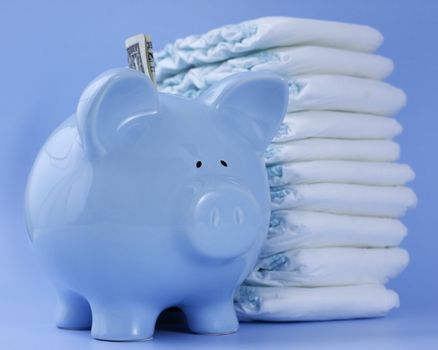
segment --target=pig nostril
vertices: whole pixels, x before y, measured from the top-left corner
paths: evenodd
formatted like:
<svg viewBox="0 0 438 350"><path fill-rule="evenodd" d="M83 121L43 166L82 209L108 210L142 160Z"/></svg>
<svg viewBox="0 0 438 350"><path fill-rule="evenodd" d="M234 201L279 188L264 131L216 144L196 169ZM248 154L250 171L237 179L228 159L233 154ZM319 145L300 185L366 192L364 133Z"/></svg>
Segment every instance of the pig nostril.
<svg viewBox="0 0 438 350"><path fill-rule="evenodd" d="M215 227L217 227L219 225L220 219L220 212L218 208L214 208L211 212L210 219L210 223Z"/></svg>
<svg viewBox="0 0 438 350"><path fill-rule="evenodd" d="M240 207L236 207L234 210L233 214L234 216L234 222L239 225L242 225L244 221L244 215L242 209Z"/></svg>

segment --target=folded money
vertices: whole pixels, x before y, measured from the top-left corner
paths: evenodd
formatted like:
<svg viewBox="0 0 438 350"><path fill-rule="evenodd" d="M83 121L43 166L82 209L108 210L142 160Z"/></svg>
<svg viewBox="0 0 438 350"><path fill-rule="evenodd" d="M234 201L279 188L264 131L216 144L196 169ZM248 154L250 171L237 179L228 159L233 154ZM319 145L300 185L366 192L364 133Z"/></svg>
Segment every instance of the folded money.
<svg viewBox="0 0 438 350"><path fill-rule="evenodd" d="M398 246L407 234L407 229L400 220L388 218L345 215L297 210L279 210L271 212L271 217L267 240L265 242L260 256L264 257L297 248L340 247L354 247L381 248Z"/></svg>
<svg viewBox="0 0 438 350"><path fill-rule="evenodd" d="M377 49L383 41L383 36L375 29L368 26L328 21L288 17L265 17L229 25L211 30L203 34L185 37L165 46L163 50L157 52L156 59L158 64L157 75L157 81L159 82L168 76L173 75L189 67L222 61L253 51L276 47L302 45L314 45L347 49L356 51L371 52Z"/></svg>
<svg viewBox="0 0 438 350"><path fill-rule="evenodd" d="M309 161L282 163L267 166L268 177L270 186L278 186L290 184L305 184L326 182L333 183L346 183L367 185L396 186L404 185L415 178L415 174L409 165L405 164L385 162L375 162L332 160L316 160Z"/></svg>
<svg viewBox="0 0 438 350"><path fill-rule="evenodd" d="M379 80L385 79L392 71L394 65L390 59L377 55L338 49L314 46L298 46L294 47L277 48L251 53L224 61L194 67L164 79L160 83L161 89L170 89L174 93L183 94L189 90L204 90L214 83L232 74L247 71L255 71L273 73L289 78L305 74L331 74L346 75Z"/></svg>
<svg viewBox="0 0 438 350"><path fill-rule="evenodd" d="M399 299L397 294L381 285L365 285L334 287L306 288L300 287L270 287L242 286L235 292L235 308L240 321L249 321L253 320L266 321L306 321L325 320L348 319L383 316L392 309L399 307Z"/></svg>
<svg viewBox="0 0 438 350"><path fill-rule="evenodd" d="M305 111L301 112L288 113L285 118L272 142L284 142L307 138L329 138L352 139L390 139L402 132L402 128L396 119L366 114L330 111Z"/></svg>
<svg viewBox="0 0 438 350"><path fill-rule="evenodd" d="M145 74L155 83L155 65L153 53L152 42L150 35L140 34L128 38L125 42L125 46L127 50L128 56L128 66L133 69L137 70Z"/></svg>
<svg viewBox="0 0 438 350"><path fill-rule="evenodd" d="M409 256L406 250L399 248L387 248L383 249L377 248L370 249L362 248L308 248L291 250L260 259L255 269L245 280L245 284L265 286L295 286L310 287L335 286L361 284L383 284L400 273L407 265L409 261Z"/></svg>
<svg viewBox="0 0 438 350"><path fill-rule="evenodd" d="M417 202L416 194L409 188L404 186L370 186L350 184L318 183L316 184L288 185L271 188L271 202L272 210L287 209L297 209L313 211L317 211L341 214L374 216L395 218L403 216L408 208L415 206Z"/></svg>
<svg viewBox="0 0 438 350"><path fill-rule="evenodd" d="M396 161L399 157L399 145L393 141L385 140L352 140L338 139L316 138L307 139L292 141L281 143L271 143L266 150L264 154L264 159L267 165L289 162L316 160L344 160L359 161L382 162Z"/></svg>

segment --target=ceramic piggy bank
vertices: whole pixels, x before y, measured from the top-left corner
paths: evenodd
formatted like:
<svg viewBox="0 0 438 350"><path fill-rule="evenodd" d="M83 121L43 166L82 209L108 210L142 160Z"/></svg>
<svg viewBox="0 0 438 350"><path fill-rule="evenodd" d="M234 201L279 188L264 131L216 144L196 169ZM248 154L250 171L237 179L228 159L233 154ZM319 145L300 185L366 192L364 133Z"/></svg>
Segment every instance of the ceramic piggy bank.
<svg viewBox="0 0 438 350"><path fill-rule="evenodd" d="M37 252L52 277L59 295L57 327L71 329L91 328L92 336L98 339L119 341L148 339L153 336L156 319L162 310L176 306L185 313L190 330L197 333L224 334L234 332L239 328L233 305L233 292L252 269L266 235L270 213L270 200L268 182L262 155L283 119L287 104L287 84L278 77L257 73L243 73L232 76L220 82L198 98L191 100L174 95L159 93L145 75L130 69L113 69L97 77L84 91L75 112L53 132L38 155L30 175L26 192L26 217L29 234Z"/></svg>

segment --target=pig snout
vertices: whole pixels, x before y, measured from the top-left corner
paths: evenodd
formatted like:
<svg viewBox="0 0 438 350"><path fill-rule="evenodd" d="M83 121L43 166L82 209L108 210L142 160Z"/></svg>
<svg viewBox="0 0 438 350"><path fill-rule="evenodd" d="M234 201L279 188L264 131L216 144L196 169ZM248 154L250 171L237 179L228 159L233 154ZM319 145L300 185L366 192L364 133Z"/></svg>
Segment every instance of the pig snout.
<svg viewBox="0 0 438 350"><path fill-rule="evenodd" d="M261 234L262 217L261 208L253 195L241 185L229 182L225 182L218 184L200 186L194 194L191 201L190 210L188 214L189 225L187 233L192 244L198 252L207 257L223 259L234 258L247 252Z"/></svg>

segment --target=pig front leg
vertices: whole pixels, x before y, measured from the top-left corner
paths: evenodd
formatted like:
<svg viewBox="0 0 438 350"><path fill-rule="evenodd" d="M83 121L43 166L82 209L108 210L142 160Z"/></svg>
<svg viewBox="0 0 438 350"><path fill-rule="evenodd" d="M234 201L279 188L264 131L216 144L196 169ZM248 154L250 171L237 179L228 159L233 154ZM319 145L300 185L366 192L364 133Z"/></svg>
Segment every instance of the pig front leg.
<svg viewBox="0 0 438 350"><path fill-rule="evenodd" d="M110 300L103 302L101 301L91 302L93 318L91 333L93 337L100 340L115 341L141 341L150 339L153 337L156 321L161 310L154 307L145 306L143 303L125 302Z"/></svg>
<svg viewBox="0 0 438 350"><path fill-rule="evenodd" d="M228 334L236 332L239 326L237 317L233 305L232 298L227 297L223 299L214 301L195 301L191 304L182 308L186 316L190 330L196 333L205 334Z"/></svg>
<svg viewBox="0 0 438 350"><path fill-rule="evenodd" d="M75 292L64 290L58 290L58 301L56 323L57 327L67 329L91 329L92 317L90 306L87 300L83 297Z"/></svg>

